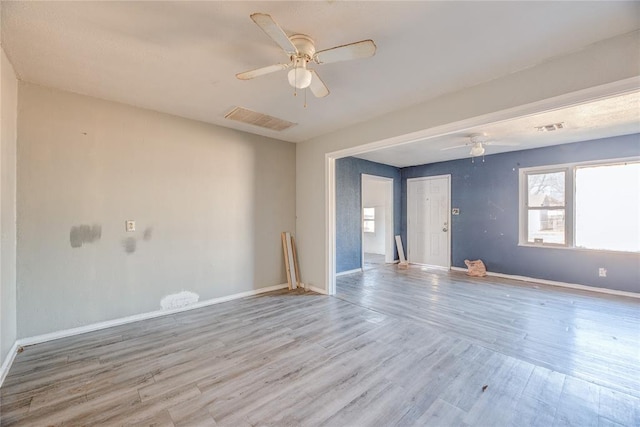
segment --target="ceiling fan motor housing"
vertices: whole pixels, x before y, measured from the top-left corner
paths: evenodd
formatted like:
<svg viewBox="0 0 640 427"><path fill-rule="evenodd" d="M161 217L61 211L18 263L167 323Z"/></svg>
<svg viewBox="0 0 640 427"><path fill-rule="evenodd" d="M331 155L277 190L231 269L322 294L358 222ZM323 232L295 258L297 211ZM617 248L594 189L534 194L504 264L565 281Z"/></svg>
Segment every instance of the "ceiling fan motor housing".
<svg viewBox="0 0 640 427"><path fill-rule="evenodd" d="M472 144L485 144L488 142L488 138L486 134L482 133L475 133L470 135L469 136L470 140Z"/></svg>
<svg viewBox="0 0 640 427"><path fill-rule="evenodd" d="M305 61L304 62L305 65L309 62L314 58L316 52L314 42L310 37L302 34L296 34L289 37L290 40L297 50L298 54L291 56L291 60L295 62L295 66L297 67L299 62Z"/></svg>
<svg viewBox="0 0 640 427"><path fill-rule="evenodd" d="M297 34L288 38L296 48L298 54L293 54L290 58L294 67L289 71L288 76L289 84L293 87L299 89L303 89L309 86L312 79L312 75L310 71L306 69L308 62L310 62L315 54L315 49L313 41L310 37L301 34Z"/></svg>

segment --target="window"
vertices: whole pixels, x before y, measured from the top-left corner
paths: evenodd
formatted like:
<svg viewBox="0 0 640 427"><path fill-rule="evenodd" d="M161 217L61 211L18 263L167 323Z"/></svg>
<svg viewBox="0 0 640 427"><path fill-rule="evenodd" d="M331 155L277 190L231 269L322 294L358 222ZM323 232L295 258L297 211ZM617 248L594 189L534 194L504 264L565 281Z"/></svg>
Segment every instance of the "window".
<svg viewBox="0 0 640 427"><path fill-rule="evenodd" d="M581 164L566 165L562 167L532 168L521 170L521 244L530 244L544 246L561 246L600 250L640 252L640 160L617 163Z"/></svg>
<svg viewBox="0 0 640 427"><path fill-rule="evenodd" d="M366 233L375 233L375 208L363 208L363 231Z"/></svg>
<svg viewBox="0 0 640 427"><path fill-rule="evenodd" d="M577 167L575 173L575 245L582 248L638 252L640 248L640 162L621 164Z"/></svg>
<svg viewBox="0 0 640 427"><path fill-rule="evenodd" d="M541 244L559 244L564 245L566 241L565 226L565 194L566 170L554 172L540 173L526 173L527 197L527 242Z"/></svg>

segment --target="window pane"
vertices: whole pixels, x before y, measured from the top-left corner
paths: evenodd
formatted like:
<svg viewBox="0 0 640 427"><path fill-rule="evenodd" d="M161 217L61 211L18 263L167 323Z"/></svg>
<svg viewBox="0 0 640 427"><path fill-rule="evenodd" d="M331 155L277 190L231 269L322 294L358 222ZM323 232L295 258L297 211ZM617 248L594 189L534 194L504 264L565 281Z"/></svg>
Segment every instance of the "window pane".
<svg viewBox="0 0 640 427"><path fill-rule="evenodd" d="M609 165L590 167L581 167L576 169L576 215L576 246L593 249L628 251L640 252L640 163L628 163L630 164Z"/></svg>
<svg viewBox="0 0 640 427"><path fill-rule="evenodd" d="M528 242L533 243L540 243L565 244L565 213L564 209L555 209L553 210L539 209L528 211Z"/></svg>
<svg viewBox="0 0 640 427"><path fill-rule="evenodd" d="M375 233L375 221L373 220L365 220L363 223L363 231L366 233Z"/></svg>
<svg viewBox="0 0 640 427"><path fill-rule="evenodd" d="M375 208L363 208L363 218L366 220L374 220L375 218Z"/></svg>
<svg viewBox="0 0 640 427"><path fill-rule="evenodd" d="M528 207L540 207L565 206L565 171L560 172L533 174L527 175L528 193Z"/></svg>

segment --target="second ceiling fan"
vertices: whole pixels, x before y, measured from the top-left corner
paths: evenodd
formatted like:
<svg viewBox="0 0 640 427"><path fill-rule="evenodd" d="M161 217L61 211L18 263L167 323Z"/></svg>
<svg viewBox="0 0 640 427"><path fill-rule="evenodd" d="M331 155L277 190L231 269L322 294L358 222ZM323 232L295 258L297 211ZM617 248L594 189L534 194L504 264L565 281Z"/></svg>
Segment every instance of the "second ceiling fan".
<svg viewBox="0 0 640 427"><path fill-rule="evenodd" d="M261 13L253 13L251 18L271 39L283 49L290 59L289 63L276 64L237 74L238 79L247 80L277 71L288 70L288 80L290 85L297 89L309 88L315 97L326 97L330 91L314 70L307 67L309 63L322 64L371 57L376 53L376 44L371 40L364 40L319 51L316 51L313 39L303 34L295 34L288 37L281 27L274 21L270 15Z"/></svg>
<svg viewBox="0 0 640 427"><path fill-rule="evenodd" d="M518 145L517 143L507 142L495 142L489 138L486 134L482 133L474 133L468 136L468 141L464 144L448 147L442 148L441 151L462 148L470 148L469 156L473 157L482 156L485 154L485 147L489 145L500 146L513 146Z"/></svg>

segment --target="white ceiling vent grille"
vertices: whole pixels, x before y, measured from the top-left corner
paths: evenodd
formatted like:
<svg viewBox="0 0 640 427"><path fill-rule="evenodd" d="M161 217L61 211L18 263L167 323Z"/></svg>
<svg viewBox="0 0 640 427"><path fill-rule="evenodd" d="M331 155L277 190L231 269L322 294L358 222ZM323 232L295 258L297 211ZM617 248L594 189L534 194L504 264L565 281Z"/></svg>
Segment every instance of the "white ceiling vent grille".
<svg viewBox="0 0 640 427"><path fill-rule="evenodd" d="M276 131L283 131L297 124L265 114L256 112L240 107L236 107L225 116L225 118Z"/></svg>
<svg viewBox="0 0 640 427"><path fill-rule="evenodd" d="M558 123L554 123L546 125L536 127L537 131L542 132L549 132L559 130L564 128L564 122L560 122Z"/></svg>

